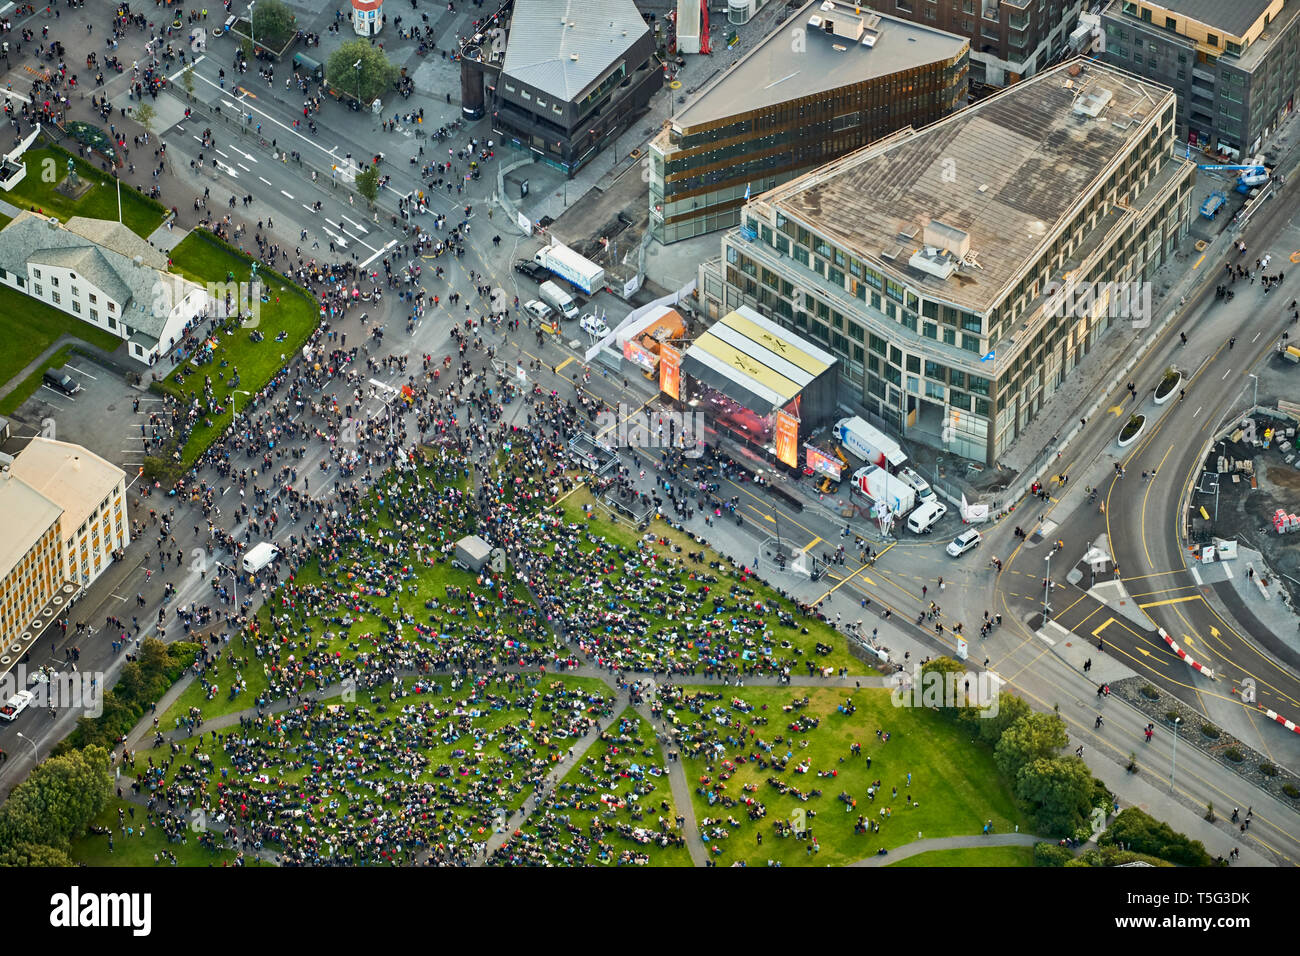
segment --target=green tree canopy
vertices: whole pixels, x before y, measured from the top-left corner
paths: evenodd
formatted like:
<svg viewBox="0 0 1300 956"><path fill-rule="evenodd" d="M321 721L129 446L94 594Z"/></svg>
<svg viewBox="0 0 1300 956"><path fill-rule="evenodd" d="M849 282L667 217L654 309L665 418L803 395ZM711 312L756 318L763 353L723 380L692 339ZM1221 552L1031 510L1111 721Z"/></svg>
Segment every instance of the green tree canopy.
<svg viewBox="0 0 1300 956"><path fill-rule="evenodd" d="M1067 745L1068 739L1064 723L1057 714L1034 713L1024 715L1004 730L995 749L994 757L1000 771L1009 779L1015 780L1021 767L1037 759L1051 757Z"/></svg>
<svg viewBox="0 0 1300 956"><path fill-rule="evenodd" d="M1148 854L1173 863L1186 866L1207 866L1213 861L1202 843L1175 831L1168 824L1153 818L1138 808L1130 807L1122 811L1098 839L1098 844L1104 846L1123 843L1126 848L1139 853Z"/></svg>
<svg viewBox="0 0 1300 956"><path fill-rule="evenodd" d="M296 31L294 12L281 0L255 0L252 17L253 39L259 44L274 50L281 50Z"/></svg>
<svg viewBox="0 0 1300 956"><path fill-rule="evenodd" d="M358 97L364 104L380 97L390 89L399 75L399 68L390 62L382 50L362 39L343 42L331 55L326 64L326 78L329 86L351 97ZM360 60L360 70L355 66Z"/></svg>
<svg viewBox="0 0 1300 956"><path fill-rule="evenodd" d="M374 202L378 192L379 184L379 172L377 166L372 165L356 176L355 184L358 192L370 203Z"/></svg>
<svg viewBox="0 0 1300 956"><path fill-rule="evenodd" d="M1025 804L1034 820L1037 832L1063 836L1073 834L1088 823L1092 808L1091 802L1095 789L1091 773L1080 758L1072 755L1068 757L1041 757L1021 766L1017 774L1014 790L1016 797Z"/></svg>
<svg viewBox="0 0 1300 956"><path fill-rule="evenodd" d="M24 843L35 843L63 847L72 836L83 832L92 818L107 805L113 794L112 779L108 771L108 751L99 747L91 747L49 758L36 766L29 778L16 787L0 809L0 850Z"/></svg>
<svg viewBox="0 0 1300 956"><path fill-rule="evenodd" d="M1028 715L1032 712L1028 703L1022 698L1004 691L999 694L999 707L997 713L991 716L985 715L977 723L976 728L982 741L990 745L996 747L1006 729L1016 723L1019 719Z"/></svg>

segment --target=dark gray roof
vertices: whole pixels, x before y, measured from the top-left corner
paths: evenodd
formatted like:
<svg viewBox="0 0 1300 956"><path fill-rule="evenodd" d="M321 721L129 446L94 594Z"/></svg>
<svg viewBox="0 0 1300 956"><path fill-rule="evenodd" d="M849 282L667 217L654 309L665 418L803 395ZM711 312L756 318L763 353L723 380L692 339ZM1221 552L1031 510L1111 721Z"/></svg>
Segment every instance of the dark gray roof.
<svg viewBox="0 0 1300 956"><path fill-rule="evenodd" d="M751 111L896 73L957 56L969 45L969 40L934 28L871 11L864 5L855 9L852 3L837 3L839 10L828 15L878 17L878 37L873 46L850 42L808 25L810 15L827 16L820 0L812 0L704 89L674 117L674 124L683 131ZM791 41L791 29L804 30L802 44Z"/></svg>
<svg viewBox="0 0 1300 956"><path fill-rule="evenodd" d="M571 101L596 80L650 29L631 0L516 0L502 70L503 74L565 101Z"/></svg>
<svg viewBox="0 0 1300 956"><path fill-rule="evenodd" d="M1185 16L1234 36L1241 36L1265 13L1273 0L1148 0L1152 5L1168 10L1174 14ZM1117 13L1122 12L1118 0L1112 12ZM1154 25L1163 27L1163 22Z"/></svg>

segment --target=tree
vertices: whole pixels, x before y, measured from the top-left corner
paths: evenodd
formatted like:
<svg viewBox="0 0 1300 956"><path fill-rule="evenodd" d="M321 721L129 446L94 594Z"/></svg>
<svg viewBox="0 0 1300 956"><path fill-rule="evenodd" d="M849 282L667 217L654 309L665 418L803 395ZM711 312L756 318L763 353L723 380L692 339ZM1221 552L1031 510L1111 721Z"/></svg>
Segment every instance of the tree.
<svg viewBox="0 0 1300 956"><path fill-rule="evenodd" d="M379 185L379 175L377 166L372 165L356 176L355 183L357 191L366 199L368 203L373 204L377 196Z"/></svg>
<svg viewBox="0 0 1300 956"><path fill-rule="evenodd" d="M1016 776L1014 793L1027 807L1035 822L1037 832L1063 836L1073 834L1087 824L1092 808L1091 798L1094 792L1093 776L1081 759L1072 755L1068 757L1041 757L1021 766Z"/></svg>
<svg viewBox="0 0 1300 956"><path fill-rule="evenodd" d="M252 21L253 41L269 49L280 50L296 32L294 12L281 0L258 0L253 8Z"/></svg>
<svg viewBox="0 0 1300 956"><path fill-rule="evenodd" d="M390 62L384 52L361 38L343 43L331 53L326 65L326 78L329 86L351 97L356 97L364 104L373 101L391 88L399 73L399 68ZM355 65L360 61L360 69Z"/></svg>
<svg viewBox="0 0 1300 956"><path fill-rule="evenodd" d="M1028 703L1022 698L1004 691L999 694L999 708L995 715L985 717L978 721L977 729L981 740L990 745L996 747L1006 729L1014 724L1022 717L1028 716L1032 712Z"/></svg>
<svg viewBox="0 0 1300 956"><path fill-rule="evenodd" d="M1131 807L1122 811L1098 839L1098 844L1104 846L1123 843L1126 848L1184 866L1207 866L1212 862L1209 854L1201 843L1173 830L1169 825L1152 817L1139 809Z"/></svg>
<svg viewBox="0 0 1300 956"><path fill-rule="evenodd" d="M0 867L76 867L77 863L64 849L46 844L24 842L0 849Z"/></svg>
<svg viewBox="0 0 1300 956"><path fill-rule="evenodd" d="M188 95L193 96L195 85L193 64L191 63L184 68L182 75L182 81Z"/></svg>
<svg viewBox="0 0 1300 956"><path fill-rule="evenodd" d="M152 125L156 118L156 114L152 106L148 103L144 103L134 109L134 117L139 125L147 132L152 132Z"/></svg>
<svg viewBox="0 0 1300 956"><path fill-rule="evenodd" d="M14 789L0 811L0 851L26 842L63 847L71 837L83 833L92 818L106 807L113 794L112 779L107 769L108 751L99 747L91 747L49 758L36 766L29 778Z"/></svg>
<svg viewBox="0 0 1300 956"><path fill-rule="evenodd" d="M1025 715L1003 731L994 753L995 761L1002 774L1015 781L1021 767L1037 759L1053 756L1069 743L1064 723L1056 714L1035 713Z"/></svg>

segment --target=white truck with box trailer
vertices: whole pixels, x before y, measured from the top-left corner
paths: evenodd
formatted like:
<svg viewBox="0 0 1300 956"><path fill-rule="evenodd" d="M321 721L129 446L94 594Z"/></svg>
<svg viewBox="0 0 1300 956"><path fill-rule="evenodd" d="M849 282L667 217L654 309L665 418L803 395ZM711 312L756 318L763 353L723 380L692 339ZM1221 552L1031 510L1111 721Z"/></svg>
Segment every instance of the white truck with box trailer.
<svg viewBox="0 0 1300 956"><path fill-rule="evenodd" d="M853 473L852 482L854 491L878 504L886 505L894 515L900 517L914 508L916 504L915 491L905 482L876 465L868 465Z"/></svg>
<svg viewBox="0 0 1300 956"><path fill-rule="evenodd" d="M856 417L840 419L834 426L834 435L843 447L852 455L870 464L885 467L899 467L908 460L898 443L860 417Z"/></svg>
<svg viewBox="0 0 1300 956"><path fill-rule="evenodd" d="M558 242L553 242L538 251L534 256L535 262L556 275L564 279L588 295L592 295L604 287L605 272L603 268L578 254L568 247Z"/></svg>

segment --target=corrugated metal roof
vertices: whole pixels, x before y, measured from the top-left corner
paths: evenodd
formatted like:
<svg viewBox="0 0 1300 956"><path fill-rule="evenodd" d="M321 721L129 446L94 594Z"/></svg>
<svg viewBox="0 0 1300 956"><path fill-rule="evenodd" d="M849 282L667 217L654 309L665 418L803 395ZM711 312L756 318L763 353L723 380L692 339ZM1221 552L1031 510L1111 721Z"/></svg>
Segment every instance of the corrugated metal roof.
<svg viewBox="0 0 1300 956"><path fill-rule="evenodd" d="M516 0L502 70L503 74L565 101L573 101L650 29L631 0Z"/></svg>

